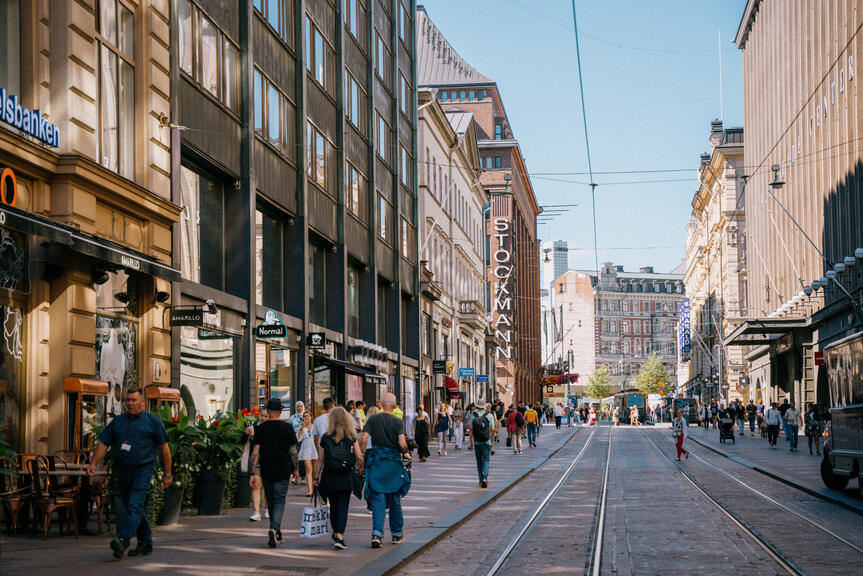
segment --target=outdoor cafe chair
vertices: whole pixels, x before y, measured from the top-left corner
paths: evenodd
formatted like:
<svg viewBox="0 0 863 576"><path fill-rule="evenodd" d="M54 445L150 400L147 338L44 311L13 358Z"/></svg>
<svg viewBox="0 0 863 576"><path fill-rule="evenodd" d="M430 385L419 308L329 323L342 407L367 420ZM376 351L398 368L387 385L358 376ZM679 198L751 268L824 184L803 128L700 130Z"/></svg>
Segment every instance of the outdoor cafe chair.
<svg viewBox="0 0 863 576"><path fill-rule="evenodd" d="M78 535L78 527L76 510L77 498L77 492L71 495L55 493L51 477L48 473L49 469L45 464L45 457L30 460L28 464L32 485L32 497L34 507L42 517L43 533L43 539L47 539L47 533L50 527L52 515L57 510L58 515L60 534L63 534L63 525L68 517L66 511L70 511L76 539Z"/></svg>
<svg viewBox="0 0 863 576"><path fill-rule="evenodd" d="M17 535L19 513L23 510L25 510L31 499L31 486L27 485L21 485L20 478L12 476L0 475L0 505L6 519L7 525L13 535ZM3 467L13 470L20 470L19 465L20 459L16 456L11 456L6 458Z"/></svg>

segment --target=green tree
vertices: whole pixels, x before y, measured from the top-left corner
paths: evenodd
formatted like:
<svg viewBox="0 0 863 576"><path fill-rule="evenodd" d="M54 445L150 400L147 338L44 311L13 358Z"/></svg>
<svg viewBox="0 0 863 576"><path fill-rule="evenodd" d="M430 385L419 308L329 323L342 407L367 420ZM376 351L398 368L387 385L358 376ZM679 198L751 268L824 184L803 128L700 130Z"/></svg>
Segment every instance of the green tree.
<svg viewBox="0 0 863 576"><path fill-rule="evenodd" d="M663 394L669 394L673 389L670 376L665 367L655 353L652 353L645 364L643 364L635 378L637 388L644 394L659 394L659 382L663 382Z"/></svg>
<svg viewBox="0 0 863 576"><path fill-rule="evenodd" d="M609 369L605 366L601 366L590 376L589 383L585 388L585 394L590 397L602 399L611 395L611 387L609 383L610 378Z"/></svg>

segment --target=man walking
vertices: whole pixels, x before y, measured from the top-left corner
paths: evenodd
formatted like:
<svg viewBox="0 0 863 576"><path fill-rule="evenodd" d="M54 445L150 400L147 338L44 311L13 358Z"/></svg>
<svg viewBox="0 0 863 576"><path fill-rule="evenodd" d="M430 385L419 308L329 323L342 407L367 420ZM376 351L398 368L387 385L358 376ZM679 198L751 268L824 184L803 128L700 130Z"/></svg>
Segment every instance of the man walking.
<svg viewBox="0 0 863 576"><path fill-rule="evenodd" d="M538 423L538 417L537 413L532 406L529 405L524 415L524 420L527 427L527 435L529 446L536 447L536 442Z"/></svg>
<svg viewBox="0 0 863 576"><path fill-rule="evenodd" d="M750 430L751 435L754 436L755 431L756 411L756 407L753 400L750 399L750 403L746 407L746 412Z"/></svg>
<svg viewBox="0 0 863 576"><path fill-rule="evenodd" d="M800 414L800 411L796 409L796 405L793 401L789 406L784 415L784 419L790 445L790 451L797 452Z"/></svg>
<svg viewBox="0 0 863 576"><path fill-rule="evenodd" d="M471 416L470 425L470 448L474 450L476 461L480 488L487 488L489 471L490 453L493 440L492 435L492 431L495 426L495 420L493 415L489 413L492 406L488 405L484 408L480 400L478 410Z"/></svg>
<svg viewBox="0 0 863 576"><path fill-rule="evenodd" d="M393 414L397 398L391 393L385 393L382 398L382 411L368 418L359 440L360 451L364 454L370 437L372 441L372 447L365 462L366 474L365 496L371 507L373 524L371 545L373 549L382 547L382 540L384 533L384 523L388 509L393 544L399 544L404 541L403 530L404 525L401 500L409 491L411 480L402 462L403 455L408 453L404 421Z"/></svg>
<svg viewBox="0 0 863 576"><path fill-rule="evenodd" d="M781 422L786 441L790 443L790 438L787 423L785 419L785 414L789 407L789 401L787 397L786 397L778 408L781 416Z"/></svg>
<svg viewBox="0 0 863 576"><path fill-rule="evenodd" d="M295 412L289 417L288 421L292 426L296 436L299 440L299 432L302 425L304 411L304 404L301 400L295 403ZM295 455L293 463L294 467L292 479L295 484L299 483L300 477L305 477L305 466L297 460Z"/></svg>
<svg viewBox="0 0 863 576"><path fill-rule="evenodd" d="M137 537L137 547L129 552L129 556L148 555L153 551L152 533L146 516L145 503L152 479L157 449L159 449L164 472L161 486L166 489L172 482L172 463L166 430L160 419L144 410L144 395L140 387L127 392L124 400L126 412L112 419L99 436L99 442L87 471L91 479L103 461L108 449L113 449L114 461L120 495L127 514L125 520L110 544L114 557L120 560L130 545L130 539L134 533Z"/></svg>
<svg viewBox="0 0 863 576"><path fill-rule="evenodd" d="M563 413L563 409L559 403L554 406L553 412L555 423L556 429L560 431Z"/></svg>
<svg viewBox="0 0 863 576"><path fill-rule="evenodd" d="M766 411L764 418L767 425L767 435L770 446L775 449L778 435L779 426L783 418L780 412L776 407L776 402L771 402L770 407Z"/></svg>
<svg viewBox="0 0 863 576"><path fill-rule="evenodd" d="M254 469L255 465L260 465L262 483L266 497L269 515L268 546L274 548L283 540L280 528L290 479L293 471L293 453L296 449L297 441L293 426L288 422L280 420L282 405L279 398L271 398L267 404L268 419L259 425L255 434L250 468Z"/></svg>
<svg viewBox="0 0 863 576"><path fill-rule="evenodd" d="M317 417L314 421L311 433L314 439L315 447L319 447L319 443L320 437L327 433L329 416L334 406L334 402L332 398L327 397L322 400L323 413Z"/></svg>

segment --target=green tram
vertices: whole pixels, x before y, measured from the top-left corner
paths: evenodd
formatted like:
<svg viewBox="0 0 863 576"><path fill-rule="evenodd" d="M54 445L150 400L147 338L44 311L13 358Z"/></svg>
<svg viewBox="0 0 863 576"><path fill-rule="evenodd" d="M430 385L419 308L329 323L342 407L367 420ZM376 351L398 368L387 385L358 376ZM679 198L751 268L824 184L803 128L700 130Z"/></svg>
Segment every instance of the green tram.
<svg viewBox="0 0 863 576"><path fill-rule="evenodd" d="M636 406L639 412L639 420L643 425L647 419L647 396L635 388L630 388L619 392L614 395L614 406L619 408L619 414L620 422L629 424L630 420L629 416L631 407Z"/></svg>

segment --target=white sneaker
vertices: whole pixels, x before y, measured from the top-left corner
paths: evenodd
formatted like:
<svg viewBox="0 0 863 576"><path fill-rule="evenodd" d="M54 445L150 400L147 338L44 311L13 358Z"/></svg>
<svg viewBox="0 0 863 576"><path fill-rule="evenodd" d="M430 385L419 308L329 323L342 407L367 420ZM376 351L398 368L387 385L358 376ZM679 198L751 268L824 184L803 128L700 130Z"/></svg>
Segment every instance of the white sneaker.
<svg viewBox="0 0 863 576"><path fill-rule="evenodd" d="M253 522L257 522L261 520L261 516L258 512L254 512L249 518L249 521Z"/></svg>
<svg viewBox="0 0 863 576"><path fill-rule="evenodd" d="M269 519L269 514L267 509L264 509L262 516L263 519Z"/></svg>

